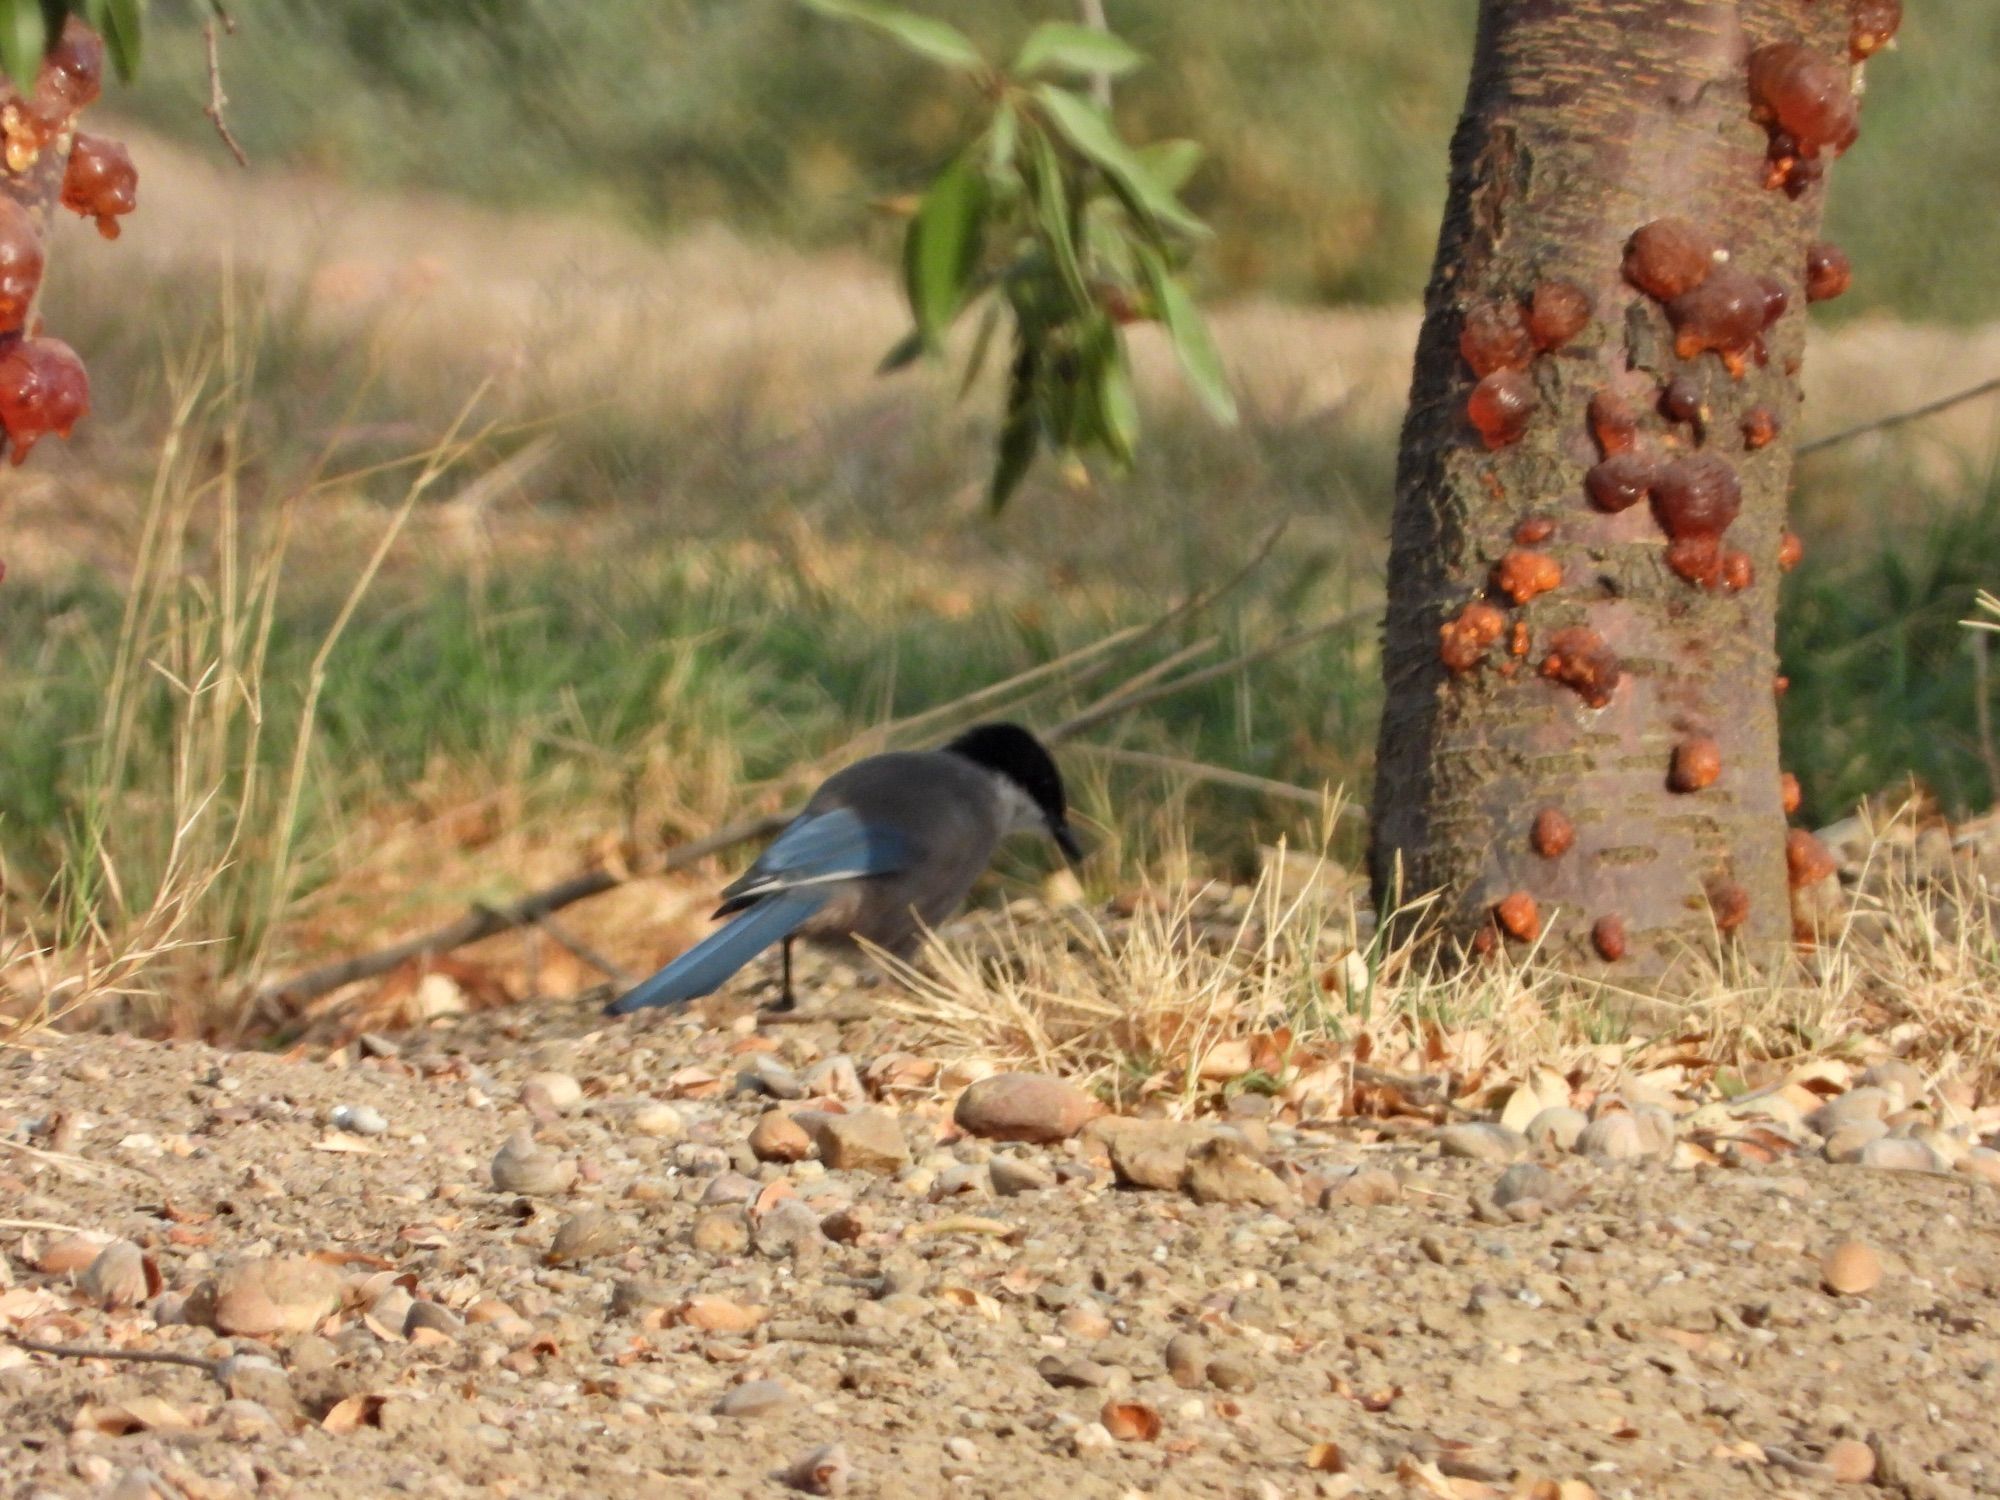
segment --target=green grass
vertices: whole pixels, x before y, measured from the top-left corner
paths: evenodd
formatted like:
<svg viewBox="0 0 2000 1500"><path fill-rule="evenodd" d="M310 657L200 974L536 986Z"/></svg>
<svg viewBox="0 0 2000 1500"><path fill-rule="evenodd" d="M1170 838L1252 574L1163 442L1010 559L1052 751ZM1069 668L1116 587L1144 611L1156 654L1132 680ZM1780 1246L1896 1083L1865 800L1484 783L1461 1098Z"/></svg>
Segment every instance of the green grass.
<svg viewBox="0 0 2000 1500"><path fill-rule="evenodd" d="M920 183L961 140L972 102L949 80L868 33L812 16L790 0L428 0L269 0L245 8L224 56L235 128L259 160L293 160L359 180L445 189L493 202L605 212L653 227L683 227L713 217L808 244L884 242L890 231L869 200ZM1111 0L1111 21L1157 61L1119 91L1120 114L1140 137L1193 136L1213 152L1190 194L1218 231L1204 268L1222 290L1260 289L1323 300L1412 301L1426 278L1444 192L1446 150L1469 64L1475 0L1272 0L1226 9L1171 0ZM1994 59L2000 56L2000 9L1986 0L1930 0L1910 6L1898 49L1870 65L1862 141L1836 169L1829 227L1861 271L1836 317L1884 309L1909 318L1973 321L2000 316L2000 284L1987 269L1991 203L2000 191L2000 133L1989 128ZM117 105L190 140L206 136L207 78L196 26L208 11L202 0L156 4L146 75ZM977 7L928 1L1003 55L1033 18L1074 15L1063 0L1000 0Z"/></svg>
<svg viewBox="0 0 2000 1500"><path fill-rule="evenodd" d="M1800 777L1808 819L1823 823L1847 815L1857 800L1916 780L1954 817L1988 808L2000 794L1980 746L1978 640L1961 622L1975 615L1975 595L2000 583L2000 471L1968 472L1961 488L1927 488L1893 456L1845 476L1864 502L1858 513L1880 519L1814 550L1786 584L1780 622L1780 655L1791 685L1781 705L1784 762ZM1989 711L2000 711L1999 682L1986 683Z"/></svg>

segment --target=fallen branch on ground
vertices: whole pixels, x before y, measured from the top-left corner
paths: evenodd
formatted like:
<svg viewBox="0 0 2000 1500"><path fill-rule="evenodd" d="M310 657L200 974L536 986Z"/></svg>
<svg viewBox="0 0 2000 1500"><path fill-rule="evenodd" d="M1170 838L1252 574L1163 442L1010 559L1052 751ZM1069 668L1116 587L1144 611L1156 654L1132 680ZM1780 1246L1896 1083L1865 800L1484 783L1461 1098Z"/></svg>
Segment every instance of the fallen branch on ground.
<svg viewBox="0 0 2000 1500"><path fill-rule="evenodd" d="M795 810L740 820L704 837L670 847L640 871L587 870L505 906L480 906L435 931L374 951L335 961L260 988L255 1001L297 1006L353 982L379 976L412 959L434 957L497 934L543 921L555 911L618 887L637 874L657 875L683 869L727 848L776 834L797 814ZM1373 619L1378 611L1369 606L1291 632L1223 661L1160 682L1155 663L1096 704L1045 731L1044 742L1056 746L1112 718L1218 679L1325 636ZM1247 574L1248 570L1202 598L1204 607ZM1182 604L1161 619L1185 618L1190 606ZM1153 634L1161 622L1141 628L1134 641ZM1186 659L1186 651L1170 659Z"/></svg>
<svg viewBox="0 0 2000 1500"><path fill-rule="evenodd" d="M108 1347L51 1344L29 1339L10 1332L4 1335L10 1344L29 1352L72 1359L94 1359L143 1363L170 1364L199 1369L214 1379L220 1379L219 1361L171 1351L131 1350Z"/></svg>

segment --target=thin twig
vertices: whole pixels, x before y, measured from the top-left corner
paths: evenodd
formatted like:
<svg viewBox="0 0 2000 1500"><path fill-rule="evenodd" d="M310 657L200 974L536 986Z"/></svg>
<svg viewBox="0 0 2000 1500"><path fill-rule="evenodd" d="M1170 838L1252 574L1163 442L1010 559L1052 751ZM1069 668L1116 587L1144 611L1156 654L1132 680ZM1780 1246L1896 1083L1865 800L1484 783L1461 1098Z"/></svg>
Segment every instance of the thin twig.
<svg viewBox="0 0 2000 1500"><path fill-rule="evenodd" d="M879 1349L889 1347L893 1341L887 1333L878 1329L830 1326L797 1320L793 1321L775 1321L765 1326L768 1337L774 1340L820 1344L850 1348Z"/></svg>
<svg viewBox="0 0 2000 1500"><path fill-rule="evenodd" d="M1797 448L1797 454L1802 457L1874 432L1888 429L1927 417L2000 390L2000 377L1993 377L1972 386L1910 409L1865 422L1827 436L1803 443Z"/></svg>
<svg viewBox="0 0 2000 1500"><path fill-rule="evenodd" d="M203 24L210 92L209 102L204 110L222 141L243 168L250 166L248 156L228 126L224 112L228 101L222 85L216 20L211 19ZM234 33L234 20L217 4L215 9L225 32Z"/></svg>
<svg viewBox="0 0 2000 1500"><path fill-rule="evenodd" d="M177 1365L198 1369L220 1381L219 1361L171 1351L130 1350L107 1347L51 1344L29 1339L10 1332L4 1335L11 1344L29 1352L59 1357Z"/></svg>
<svg viewBox="0 0 2000 1500"><path fill-rule="evenodd" d="M1215 680L1225 678L1255 664L1325 636L1374 620L1380 615L1380 606L1366 606L1294 631L1233 657L1137 692L1116 697L1056 725L1042 736L1047 743L1062 743L1107 720Z"/></svg>
<svg viewBox="0 0 2000 1500"><path fill-rule="evenodd" d="M493 935L526 925L576 902L621 886L629 876L599 867L587 870L505 906L482 906L432 932L368 953L329 963L292 978L267 985L257 992L258 1001L303 1003L352 982L384 974L410 959L433 957ZM670 848L651 868L654 874L682 869L722 850L778 832L790 819L789 813L745 818L705 837Z"/></svg>
<svg viewBox="0 0 2000 1500"><path fill-rule="evenodd" d="M635 976L563 926L550 913L544 912L534 917L533 925L561 947L586 964L594 968L622 987L630 987L635 981Z"/></svg>
<svg viewBox="0 0 2000 1500"><path fill-rule="evenodd" d="M1198 760L1107 746L1088 745L1080 748L1091 754L1119 763L1160 770L1191 779L1232 786L1314 808L1322 808L1333 799L1332 794ZM1342 804L1338 811L1342 818L1362 816L1359 807Z"/></svg>
<svg viewBox="0 0 2000 1500"><path fill-rule="evenodd" d="M0 1229L29 1230L83 1234L88 1232L81 1227L52 1221L29 1219L0 1218Z"/></svg>

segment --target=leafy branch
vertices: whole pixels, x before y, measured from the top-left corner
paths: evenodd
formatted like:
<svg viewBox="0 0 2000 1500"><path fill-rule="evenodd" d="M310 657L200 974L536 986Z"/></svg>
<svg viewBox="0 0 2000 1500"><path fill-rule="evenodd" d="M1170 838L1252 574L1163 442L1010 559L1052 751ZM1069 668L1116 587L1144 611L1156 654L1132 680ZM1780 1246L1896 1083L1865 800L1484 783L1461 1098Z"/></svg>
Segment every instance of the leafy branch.
<svg viewBox="0 0 2000 1500"><path fill-rule="evenodd" d="M1163 324L1192 389L1220 421L1233 422L1237 413L1219 354L1181 273L1208 230L1178 197L1203 158L1197 144L1175 140L1134 147L1121 138L1104 107L1088 95L1094 80L1124 77L1145 64L1142 55L1107 29L1053 22L1035 26L1005 69L989 62L970 39L950 24L871 0L803 0L813 11L873 27L915 53L963 75L993 107L985 126L940 172L915 207L904 240L903 281L914 326L881 363L885 373L942 353L945 332L976 308L979 321L960 388L963 395L982 372L1003 318L1012 318L1012 348L989 499L996 510L1005 505L1041 451L1102 454L1120 469L1130 468L1141 435L1125 327L1144 320Z"/></svg>

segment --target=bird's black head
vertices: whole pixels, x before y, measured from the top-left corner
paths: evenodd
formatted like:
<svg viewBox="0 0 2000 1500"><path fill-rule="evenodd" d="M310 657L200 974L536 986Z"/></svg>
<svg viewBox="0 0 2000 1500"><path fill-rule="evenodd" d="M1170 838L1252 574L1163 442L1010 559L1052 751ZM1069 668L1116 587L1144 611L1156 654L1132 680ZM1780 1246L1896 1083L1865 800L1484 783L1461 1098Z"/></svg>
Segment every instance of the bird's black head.
<svg viewBox="0 0 2000 1500"><path fill-rule="evenodd" d="M1068 823L1065 791L1059 769L1046 748L1028 730L1012 723L991 723L971 727L946 745L945 749L999 775L1020 788L1041 812L1049 833L1067 858L1074 862L1082 860L1081 849Z"/></svg>

